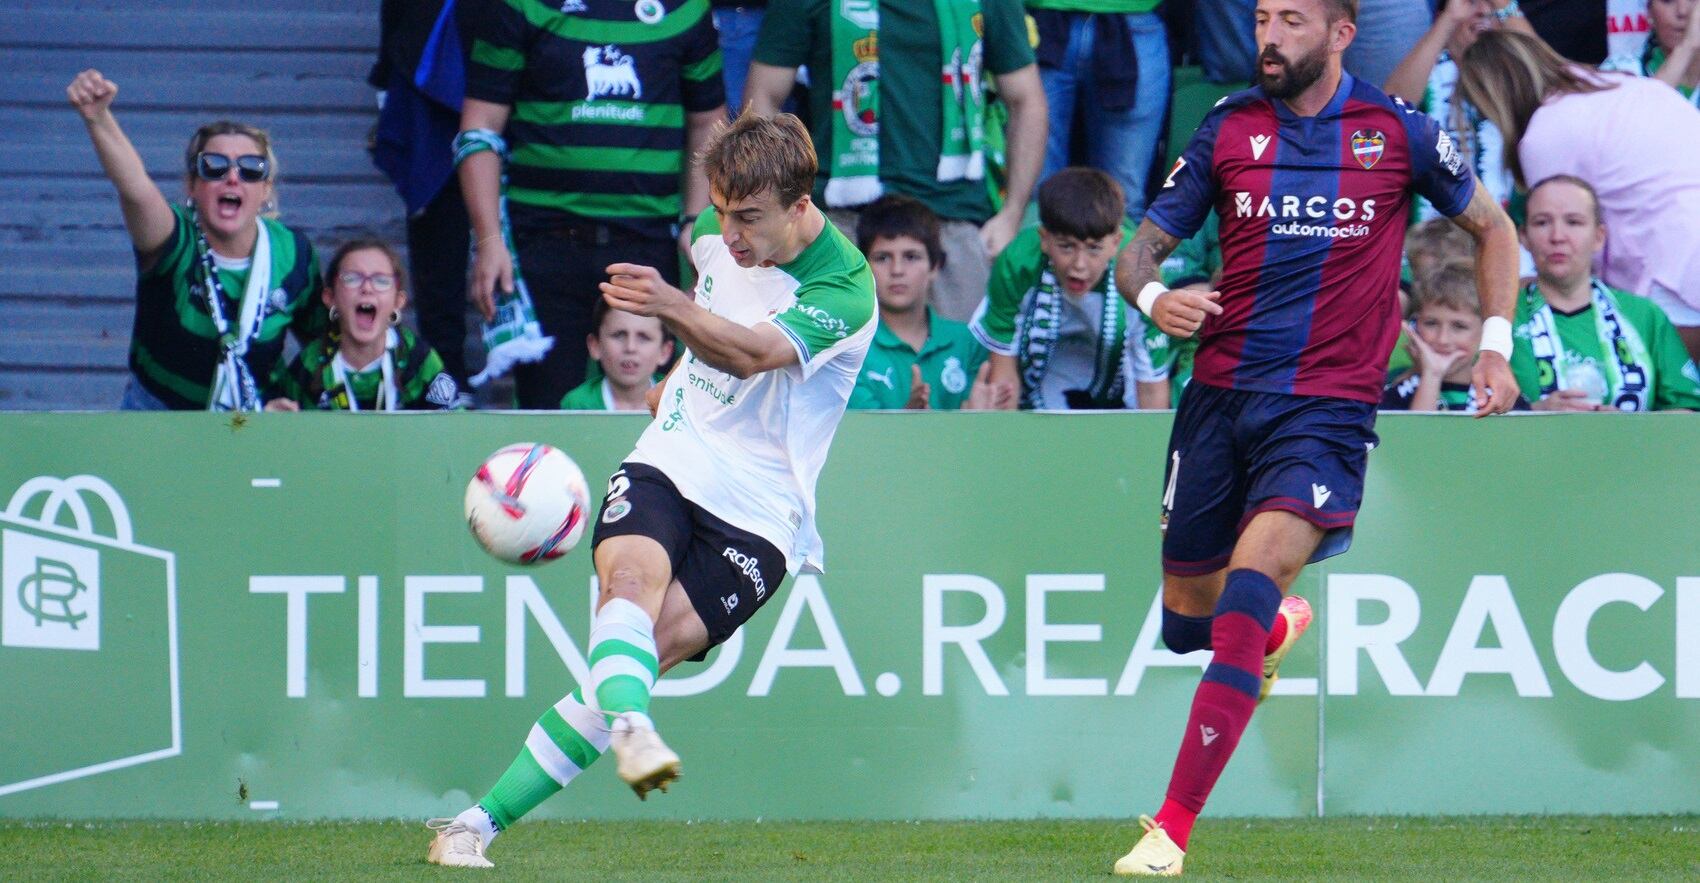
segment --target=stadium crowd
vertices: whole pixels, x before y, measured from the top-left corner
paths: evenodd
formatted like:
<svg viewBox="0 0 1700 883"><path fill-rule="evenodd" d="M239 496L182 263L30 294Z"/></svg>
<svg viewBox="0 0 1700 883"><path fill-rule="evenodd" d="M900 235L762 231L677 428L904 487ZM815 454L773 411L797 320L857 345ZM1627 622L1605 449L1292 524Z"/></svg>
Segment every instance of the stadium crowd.
<svg viewBox="0 0 1700 883"><path fill-rule="evenodd" d="M160 191L120 126L119 84L86 70L67 89L117 197L137 258L137 301L123 409L338 410L465 409L490 378L512 370L515 408L636 411L679 352L658 320L607 309L596 286L614 262L652 265L673 285L690 279L692 230L711 193L692 155L730 115L794 112L809 126L820 164L813 200L864 252L876 277L880 327L849 406L888 409L1107 409L1172 407L1185 390L1196 340L1165 336L1116 289L1116 261L1183 145L1166 143L1172 113L1188 132L1203 108L1173 106L1177 70L1194 66L1225 95L1253 80L1261 52L1253 35L1255 0L939 0L888 4L870 0L471 0L383 2L378 60L369 77L382 102L371 151L406 203L407 249L370 237L335 244L330 260L277 215L278 157L289 152L253 126L216 121L193 133L185 153L185 201ZM1700 27L1690 0L1561 0L1360 0L1346 71L1436 118L1460 158L1517 222L1524 254L1512 363L1528 409L1558 411L1700 409L1700 171L1690 154L1700 137ZM1420 199L1410 214L1402 292L1408 322L1389 366L1384 409L1474 411L1470 369L1482 333L1469 238ZM1214 217L1162 267L1167 286L1211 291L1222 270ZM470 301L482 323L483 372L464 350ZM1380 157L1374 133L1363 133L1360 163Z"/></svg>

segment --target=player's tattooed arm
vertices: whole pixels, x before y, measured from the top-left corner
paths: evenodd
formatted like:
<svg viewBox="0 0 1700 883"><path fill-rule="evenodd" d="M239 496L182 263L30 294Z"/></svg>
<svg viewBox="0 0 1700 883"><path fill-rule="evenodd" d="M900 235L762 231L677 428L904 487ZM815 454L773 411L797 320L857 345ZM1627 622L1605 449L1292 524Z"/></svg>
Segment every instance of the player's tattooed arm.
<svg viewBox="0 0 1700 883"><path fill-rule="evenodd" d="M1221 295L1217 291L1165 290L1143 308L1139 302L1141 292L1149 285L1162 282L1161 265L1182 241L1147 219L1142 221L1134 237L1118 256L1115 282L1124 299L1150 316L1162 332L1178 338L1187 338L1196 334L1209 315L1220 315L1223 308L1216 302Z"/></svg>
<svg viewBox="0 0 1700 883"><path fill-rule="evenodd" d="M1471 199L1463 212L1453 218L1453 222L1470 234L1476 243L1476 282L1483 320L1499 317L1508 325L1515 312L1519 258L1516 228L1497 201L1478 179ZM1483 351L1473 370L1473 384L1477 390L1490 390L1491 396L1486 407L1478 409L1478 416L1508 412L1518 399L1519 389L1506 358L1494 351Z"/></svg>
<svg viewBox="0 0 1700 883"><path fill-rule="evenodd" d="M1123 250L1118 259L1115 283L1125 297L1132 298L1150 282L1161 281L1161 265L1180 244L1181 240L1165 231L1148 219L1142 221L1133 238Z"/></svg>

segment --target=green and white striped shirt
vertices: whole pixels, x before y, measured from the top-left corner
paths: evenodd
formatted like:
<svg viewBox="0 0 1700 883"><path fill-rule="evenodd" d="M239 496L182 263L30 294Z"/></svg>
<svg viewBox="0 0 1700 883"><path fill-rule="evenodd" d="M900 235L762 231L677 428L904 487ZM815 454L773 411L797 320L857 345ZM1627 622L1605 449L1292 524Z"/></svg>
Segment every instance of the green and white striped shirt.
<svg viewBox="0 0 1700 883"><path fill-rule="evenodd" d="M721 55L707 0L579 0L552 4L537 0L484 0L475 21L466 88L467 97L512 107L505 134L510 150L507 193L514 225L521 229L560 224L562 214L610 224L642 236L667 237L682 208L681 175L686 168L686 118L689 113L711 110L724 104Z"/></svg>

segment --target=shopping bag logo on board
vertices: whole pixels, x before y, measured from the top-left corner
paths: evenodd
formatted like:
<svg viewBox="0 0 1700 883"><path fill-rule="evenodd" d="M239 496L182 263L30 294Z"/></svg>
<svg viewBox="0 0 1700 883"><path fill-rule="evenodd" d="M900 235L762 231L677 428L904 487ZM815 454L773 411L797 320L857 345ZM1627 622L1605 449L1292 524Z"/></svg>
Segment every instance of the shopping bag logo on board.
<svg viewBox="0 0 1700 883"><path fill-rule="evenodd" d="M0 512L0 682L7 683L13 719L0 722L0 742L16 748L0 755L0 797L181 754L181 710L175 600L175 555L136 543L130 514L122 498L108 482L91 474L67 477L40 476L23 481ZM64 695L85 695L89 703L66 704ZM7 731L27 720L28 734Z"/></svg>
<svg viewBox="0 0 1700 883"><path fill-rule="evenodd" d="M99 650L100 642L99 555L94 549L10 530L0 531L0 584L5 590L0 602L0 645L73 650Z"/></svg>

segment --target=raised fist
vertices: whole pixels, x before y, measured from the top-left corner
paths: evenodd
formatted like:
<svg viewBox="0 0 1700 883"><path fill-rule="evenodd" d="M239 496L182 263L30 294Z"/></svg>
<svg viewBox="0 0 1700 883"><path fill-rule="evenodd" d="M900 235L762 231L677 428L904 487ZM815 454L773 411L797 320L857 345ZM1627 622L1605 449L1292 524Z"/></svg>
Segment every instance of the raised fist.
<svg viewBox="0 0 1700 883"><path fill-rule="evenodd" d="M92 121L108 111L118 91L118 85L108 80L97 70L89 69L79 73L67 88L67 95L70 102L85 120Z"/></svg>

